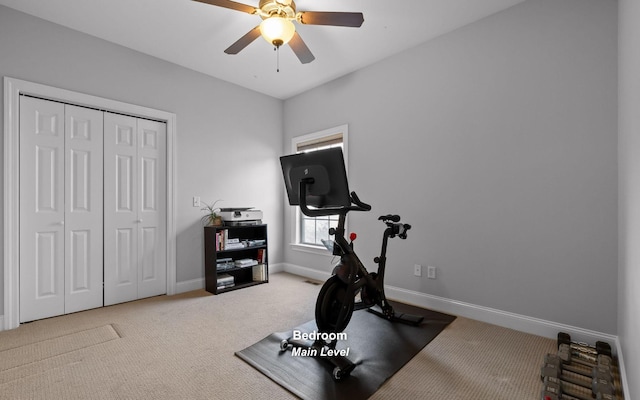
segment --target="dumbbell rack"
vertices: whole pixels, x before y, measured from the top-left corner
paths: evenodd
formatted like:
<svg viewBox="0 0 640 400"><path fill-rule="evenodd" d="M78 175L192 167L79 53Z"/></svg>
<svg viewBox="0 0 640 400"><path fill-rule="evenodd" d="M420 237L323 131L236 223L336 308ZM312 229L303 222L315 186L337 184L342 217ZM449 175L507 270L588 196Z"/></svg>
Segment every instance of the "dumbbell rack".
<svg viewBox="0 0 640 400"><path fill-rule="evenodd" d="M594 347L584 343L576 343L571 341L570 335L560 332L558 336L558 354L546 354L541 370L541 378L544 384L541 394L541 400L589 400L593 399L610 400L624 400L617 360L612 356L610 344L598 341Z"/></svg>

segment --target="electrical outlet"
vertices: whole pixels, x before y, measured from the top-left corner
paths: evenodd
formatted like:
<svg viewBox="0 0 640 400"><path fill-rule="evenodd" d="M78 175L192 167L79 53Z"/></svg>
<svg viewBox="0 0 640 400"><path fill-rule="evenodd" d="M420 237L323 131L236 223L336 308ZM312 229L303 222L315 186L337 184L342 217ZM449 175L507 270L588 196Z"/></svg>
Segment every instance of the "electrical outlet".
<svg viewBox="0 0 640 400"><path fill-rule="evenodd" d="M193 199L193 207L200 207L200 197L198 196L194 196Z"/></svg>
<svg viewBox="0 0 640 400"><path fill-rule="evenodd" d="M436 279L436 267L432 266L428 266L427 273L427 278L430 279Z"/></svg>
<svg viewBox="0 0 640 400"><path fill-rule="evenodd" d="M417 264L415 264L414 267L414 275L417 276L422 276L422 266Z"/></svg>

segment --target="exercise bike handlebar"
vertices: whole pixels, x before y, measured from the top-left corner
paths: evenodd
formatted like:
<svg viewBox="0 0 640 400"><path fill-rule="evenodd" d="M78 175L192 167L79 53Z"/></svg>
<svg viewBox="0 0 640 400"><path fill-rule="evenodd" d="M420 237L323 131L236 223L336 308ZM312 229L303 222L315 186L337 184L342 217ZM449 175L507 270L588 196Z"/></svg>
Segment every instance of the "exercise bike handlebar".
<svg viewBox="0 0 640 400"><path fill-rule="evenodd" d="M352 205L348 206L315 208L313 209L308 208L306 201L307 184L313 182L302 178L299 183L299 205L302 212L306 215L312 217L345 214L349 211L371 211L371 206L361 201L358 197L355 192L351 191L350 200Z"/></svg>
<svg viewBox="0 0 640 400"><path fill-rule="evenodd" d="M407 232L410 228L411 230L411 225L407 224L403 224L401 231L398 236L402 239L406 239L407 237Z"/></svg>
<svg viewBox="0 0 640 400"><path fill-rule="evenodd" d="M385 222L388 221L396 222L400 222L401 218L399 215L394 215L389 214L378 217L380 218L377 219Z"/></svg>
<svg viewBox="0 0 640 400"><path fill-rule="evenodd" d="M387 214L379 217L378 220L382 221L388 226L387 232L389 237L393 238L397 235L402 239L407 239L407 230L411 229L411 225L407 224L400 223L401 217L398 215Z"/></svg>
<svg viewBox="0 0 640 400"><path fill-rule="evenodd" d="M407 239L407 231L412 228L410 224L406 224L395 222L386 222L388 227L386 232L387 232L389 237L393 238L397 235L400 239Z"/></svg>
<svg viewBox="0 0 640 400"><path fill-rule="evenodd" d="M358 211L370 211L372 206L368 204L361 201L355 192L356 191L352 191L351 194L351 200L354 205L355 203L355 207L353 204L349 209L351 210Z"/></svg>

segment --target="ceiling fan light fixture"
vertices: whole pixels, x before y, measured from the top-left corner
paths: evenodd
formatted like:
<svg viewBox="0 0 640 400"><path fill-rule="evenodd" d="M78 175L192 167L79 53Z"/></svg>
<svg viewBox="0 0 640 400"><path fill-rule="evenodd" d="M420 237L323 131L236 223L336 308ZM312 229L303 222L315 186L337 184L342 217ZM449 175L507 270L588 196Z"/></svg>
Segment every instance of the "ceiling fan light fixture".
<svg viewBox="0 0 640 400"><path fill-rule="evenodd" d="M291 39L295 32L295 25L288 19L277 16L272 16L262 21L260 25L260 32L264 39L269 43L277 47L287 44Z"/></svg>
<svg viewBox="0 0 640 400"><path fill-rule="evenodd" d="M259 6L255 7L241 3L236 0L193 0L198 2L226 8L257 16L263 20L261 24L255 27L223 51L227 54L237 54L262 35L266 41L277 49L282 45L289 44L293 52L298 58L302 64L307 64L316 59L296 30L293 22L308 25L316 25L350 27L360 27L364 21L364 17L361 12L305 11L297 12L294 0L259 0Z"/></svg>

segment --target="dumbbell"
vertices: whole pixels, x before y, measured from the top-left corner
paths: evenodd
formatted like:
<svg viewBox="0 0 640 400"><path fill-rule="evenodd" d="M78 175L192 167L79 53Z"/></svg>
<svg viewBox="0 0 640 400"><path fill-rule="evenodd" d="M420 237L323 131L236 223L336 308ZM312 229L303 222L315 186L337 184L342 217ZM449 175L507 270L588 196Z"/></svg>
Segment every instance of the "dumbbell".
<svg viewBox="0 0 640 400"><path fill-rule="evenodd" d="M579 364L590 369L590 373L588 374L582 369L572 364L573 359L571 353L567 350L568 346L565 344L561 344L556 357L560 358L563 364L562 368L572 372L595 378L603 378L610 382L613 382L612 361L611 357L604 354L600 354L589 361L583 360L575 360L577 364Z"/></svg>
<svg viewBox="0 0 640 400"><path fill-rule="evenodd" d="M571 365L563 363L560 356L548 353L545 357L545 362L541 370L541 378L549 376L564 380L570 383L591 389L595 396L599 393L606 394L615 394L615 389L613 382L613 377L610 364L597 365L591 370L591 374L587 374L582 370ZM563 370L589 378L591 386L586 382L563 374ZM600 360L606 363L610 362L610 358L603 355Z"/></svg>
<svg viewBox="0 0 640 400"><path fill-rule="evenodd" d="M610 355L606 354L599 354L595 355L587 354L571 350L570 346L566 344L560 344L558 350L558 355L566 365L575 362L586 366L593 367L606 365L612 368L612 359Z"/></svg>
<svg viewBox="0 0 640 400"><path fill-rule="evenodd" d="M557 336L557 343L559 350L562 345L567 345L572 350L572 354L584 359L591 360L601 354L612 357L611 347L607 342L597 341L595 346L591 346L586 343L580 342L572 342L569 334L560 331Z"/></svg>
<svg viewBox="0 0 640 400"><path fill-rule="evenodd" d="M592 400L592 398L571 391L570 388L565 388L566 385L560 379L552 377L545 377L544 382L544 387L541 394L541 400L556 400L569 399ZM612 394L608 394L598 393L595 397L596 400L617 400L616 396Z"/></svg>
<svg viewBox="0 0 640 400"><path fill-rule="evenodd" d="M564 365L561 358L557 355L553 354L546 354L545 361L541 369L541 377L543 381L547 378L553 378L559 381L564 381L576 385L591 389L594 396L603 395L614 395L615 391L610 370L604 365L599 368L594 369L594 376L584 375L582 371L572 368L568 365ZM573 372L589 378L591 386L585 381L568 376L562 372L563 368L570 372Z"/></svg>
<svg viewBox="0 0 640 400"><path fill-rule="evenodd" d="M573 342L570 335L560 331L557 336L558 354L565 364L569 364L573 361L580 364L592 367L592 374L594 381L594 386L597 379L604 379L613 384L613 371L612 352L611 347L608 343L601 341L596 341L595 347L583 342Z"/></svg>
<svg viewBox="0 0 640 400"><path fill-rule="evenodd" d="M571 364L569 361L568 363L560 350L557 355L553 354L546 354L544 362L546 363L555 365L559 364L559 368L562 370L566 370L576 374L582 375L591 379L597 378L607 380L605 381L613 382L613 376L611 368L611 358L603 355L598 357L598 364L591 366L587 372L583 369L588 366L584 364L583 368Z"/></svg>

